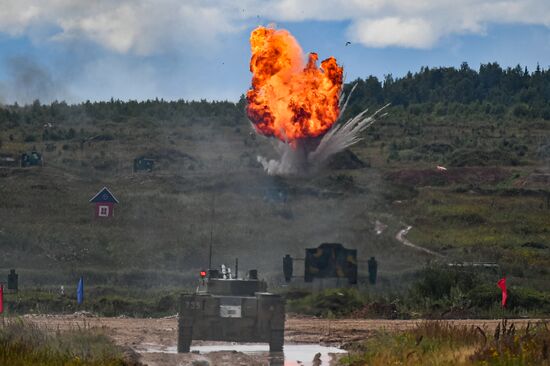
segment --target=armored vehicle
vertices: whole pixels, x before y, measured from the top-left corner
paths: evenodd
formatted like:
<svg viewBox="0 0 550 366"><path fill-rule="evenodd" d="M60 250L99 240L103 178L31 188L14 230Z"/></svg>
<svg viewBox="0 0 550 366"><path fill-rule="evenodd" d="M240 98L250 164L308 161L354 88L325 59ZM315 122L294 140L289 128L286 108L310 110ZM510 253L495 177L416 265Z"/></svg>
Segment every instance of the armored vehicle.
<svg viewBox="0 0 550 366"><path fill-rule="evenodd" d="M134 160L133 167L133 171L136 172L141 171L145 171L152 172L154 167L154 160L142 156L135 159Z"/></svg>
<svg viewBox="0 0 550 366"><path fill-rule="evenodd" d="M266 283L258 279L256 270L250 270L247 279L233 279L226 275L220 276L218 270L202 271L203 282L196 293L190 294L182 294L179 301L178 334L178 353L189 353L192 340L201 340L224 341L269 343L270 352L280 352L283 348L285 312L283 298L278 295L266 292Z"/></svg>
<svg viewBox="0 0 550 366"><path fill-rule="evenodd" d="M21 154L21 167L38 166L42 166L43 162L42 155L35 151L33 151L29 154L25 153Z"/></svg>

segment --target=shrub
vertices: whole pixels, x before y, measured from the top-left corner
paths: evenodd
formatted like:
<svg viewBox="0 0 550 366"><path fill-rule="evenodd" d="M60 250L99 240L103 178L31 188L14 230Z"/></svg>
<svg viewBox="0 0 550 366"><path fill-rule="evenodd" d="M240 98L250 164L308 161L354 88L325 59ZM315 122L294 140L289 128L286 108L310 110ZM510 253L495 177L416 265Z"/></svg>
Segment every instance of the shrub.
<svg viewBox="0 0 550 366"><path fill-rule="evenodd" d="M519 161L508 152L503 150L494 150L488 151L473 149L458 149L449 155L448 162L449 165L457 167L472 166L504 165L510 165L515 166L519 164Z"/></svg>
<svg viewBox="0 0 550 366"><path fill-rule="evenodd" d="M526 288L512 288L508 290L508 307L511 309L518 307L520 307L526 310L532 310L539 311L543 313L549 309L550 309L550 301L549 296L541 292L532 289Z"/></svg>
<svg viewBox="0 0 550 366"><path fill-rule="evenodd" d="M464 292L466 292L474 286L478 279L477 275L472 272L454 269L435 267L429 267L422 270L419 274L419 278L414 284L411 291L411 296L416 297L428 298L434 300L438 300L445 297L449 297L451 293L451 289L456 288Z"/></svg>
<svg viewBox="0 0 550 366"><path fill-rule="evenodd" d="M328 289L321 292L308 295L304 297L294 300L290 300L287 302L289 311L318 316L341 316L349 314L358 309L365 303L356 289Z"/></svg>
<svg viewBox="0 0 550 366"><path fill-rule="evenodd" d="M513 108L513 112L512 112L515 117L522 118L529 116L529 107L527 104L521 103L522 104L518 104Z"/></svg>
<svg viewBox="0 0 550 366"><path fill-rule="evenodd" d="M176 310L177 301L176 300L173 296L169 295L165 295L159 299L156 309L156 311L161 312L167 312L171 311L175 312Z"/></svg>
<svg viewBox="0 0 550 366"><path fill-rule="evenodd" d="M37 141L36 136L32 135L26 135L24 138L24 142L35 142Z"/></svg>

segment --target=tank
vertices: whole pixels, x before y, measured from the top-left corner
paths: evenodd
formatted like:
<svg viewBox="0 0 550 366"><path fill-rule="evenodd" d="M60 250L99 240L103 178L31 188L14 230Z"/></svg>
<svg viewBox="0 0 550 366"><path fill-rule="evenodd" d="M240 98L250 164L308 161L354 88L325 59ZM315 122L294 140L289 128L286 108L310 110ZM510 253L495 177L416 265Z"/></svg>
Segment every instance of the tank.
<svg viewBox="0 0 550 366"><path fill-rule="evenodd" d="M196 293L186 294L181 295L179 301L178 332L178 353L189 353L192 340L201 340L264 343L269 343L270 352L278 352L283 351L285 314L284 301L280 295L266 292L267 287L265 282L257 278L257 272L252 269L246 279L226 279L218 277L218 271L211 270Z"/></svg>

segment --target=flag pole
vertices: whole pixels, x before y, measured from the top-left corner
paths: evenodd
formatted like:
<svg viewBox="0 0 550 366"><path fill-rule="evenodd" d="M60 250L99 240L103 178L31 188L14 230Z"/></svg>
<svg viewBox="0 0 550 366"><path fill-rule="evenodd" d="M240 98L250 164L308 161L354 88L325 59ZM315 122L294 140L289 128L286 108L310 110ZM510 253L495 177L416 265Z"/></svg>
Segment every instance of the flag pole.
<svg viewBox="0 0 550 366"><path fill-rule="evenodd" d="M208 265L208 269L212 269L212 250L213 234L214 218L215 212L215 208L216 192L214 191L212 196L210 224L210 235L209 250Z"/></svg>

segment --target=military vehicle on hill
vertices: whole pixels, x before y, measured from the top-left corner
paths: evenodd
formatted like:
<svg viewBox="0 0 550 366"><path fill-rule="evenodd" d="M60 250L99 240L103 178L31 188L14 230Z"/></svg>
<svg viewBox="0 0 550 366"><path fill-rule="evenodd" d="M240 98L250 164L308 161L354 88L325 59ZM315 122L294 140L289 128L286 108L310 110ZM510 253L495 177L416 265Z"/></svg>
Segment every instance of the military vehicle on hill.
<svg viewBox="0 0 550 366"><path fill-rule="evenodd" d="M42 156L43 155L34 150L30 153L25 153L21 154L21 156L20 163L21 167L37 166L42 166L44 165Z"/></svg>

